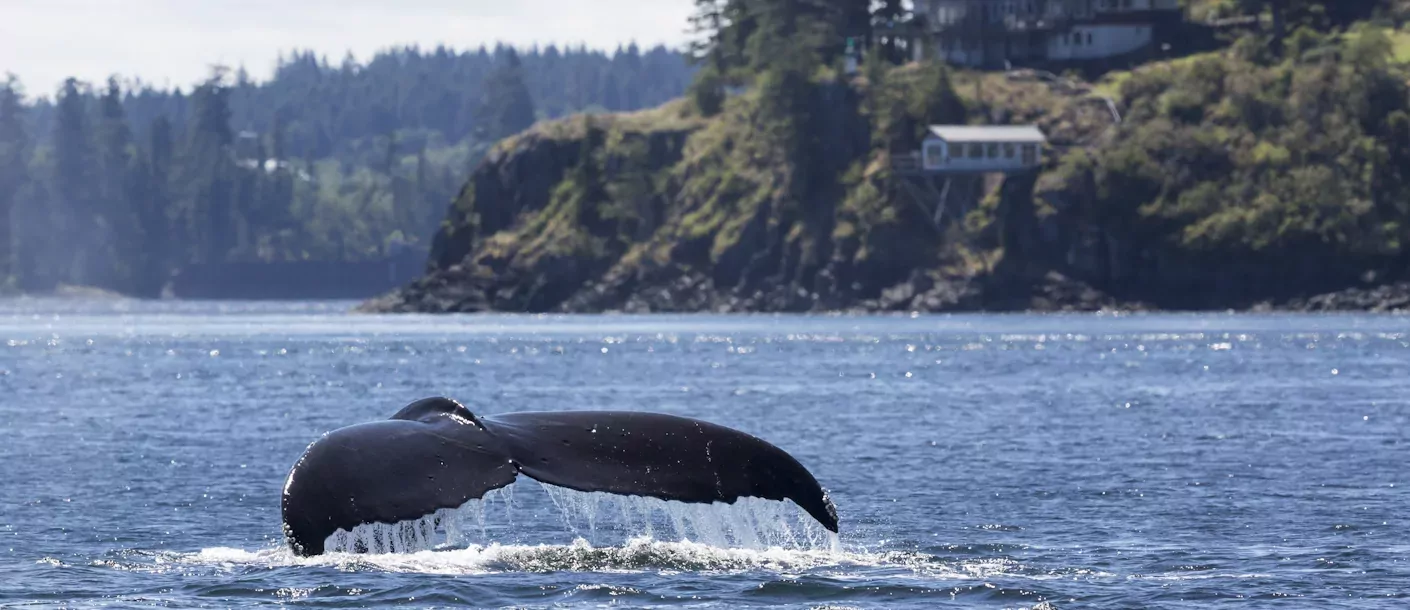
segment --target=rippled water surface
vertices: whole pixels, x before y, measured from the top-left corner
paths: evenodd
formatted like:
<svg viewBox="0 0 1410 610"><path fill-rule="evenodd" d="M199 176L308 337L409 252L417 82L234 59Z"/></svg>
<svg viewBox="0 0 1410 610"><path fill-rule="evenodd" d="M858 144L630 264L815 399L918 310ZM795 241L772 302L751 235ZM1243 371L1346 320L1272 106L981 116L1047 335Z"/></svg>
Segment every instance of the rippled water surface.
<svg viewBox="0 0 1410 610"><path fill-rule="evenodd" d="M1410 318L1358 316L957 316L953 317L589 316L384 317L347 314L349 304L157 304L9 301L0 309L0 606L446 606L1149 608L1263 607L1396 608L1410 606ZM761 436L795 455L831 491L842 521L838 540L799 529L752 544L721 543L632 524L594 495L564 493L526 479L464 512L467 534L454 545L420 552L295 558L281 546L278 501L284 476L307 444L326 430L389 416L411 400L434 395L455 397L477 413L605 408L660 411L704 418ZM720 523L743 523L755 508L711 507ZM666 506L678 518L692 507Z"/></svg>

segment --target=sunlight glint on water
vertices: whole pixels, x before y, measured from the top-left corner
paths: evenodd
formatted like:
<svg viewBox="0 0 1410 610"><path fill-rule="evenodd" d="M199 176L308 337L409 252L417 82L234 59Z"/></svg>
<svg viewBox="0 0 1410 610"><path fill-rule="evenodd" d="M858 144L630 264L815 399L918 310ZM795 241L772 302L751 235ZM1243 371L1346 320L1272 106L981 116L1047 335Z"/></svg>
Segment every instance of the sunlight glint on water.
<svg viewBox="0 0 1410 610"><path fill-rule="evenodd" d="M0 415L9 433L0 445L0 606L247 608L286 604L334 608L396 605L506 607L688 606L694 608L1039 608L1206 610L1212 606L1402 609L1410 594L1410 486L1404 466L1410 427L1410 317L1346 315L918 316L349 316L327 305L136 303L113 306L0 301ZM798 458L839 501L843 551L725 548L694 541L718 531L732 545L790 539L775 526L746 533L702 522L682 504L665 512L608 498L554 497L527 481L426 524L342 534L344 547L431 548L423 552L294 554L281 539L279 492L291 465L317 435L351 423L384 419L411 400L444 394L491 412L615 409L666 411L757 431ZM797 508L777 507L792 529ZM799 546L818 538L794 527Z"/></svg>

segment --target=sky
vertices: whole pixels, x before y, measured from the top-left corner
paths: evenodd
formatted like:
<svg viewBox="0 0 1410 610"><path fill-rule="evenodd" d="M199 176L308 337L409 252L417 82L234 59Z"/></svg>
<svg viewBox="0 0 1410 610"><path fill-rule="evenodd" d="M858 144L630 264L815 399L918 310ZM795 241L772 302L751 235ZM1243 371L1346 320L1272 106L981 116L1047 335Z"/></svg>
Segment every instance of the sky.
<svg viewBox="0 0 1410 610"><path fill-rule="evenodd" d="M349 52L362 62L382 48L415 44L426 50L442 44L459 50L500 42L525 47L535 43L580 44L607 51L634 41L645 48L659 43L680 47L687 39L687 22L693 0L36 0L0 0L0 77L9 72L19 77L29 96L51 96L69 75L98 85L115 73L125 80L136 77L153 86L188 88L209 74L211 65L243 66L256 81L271 76L280 52L312 49L336 64Z"/></svg>

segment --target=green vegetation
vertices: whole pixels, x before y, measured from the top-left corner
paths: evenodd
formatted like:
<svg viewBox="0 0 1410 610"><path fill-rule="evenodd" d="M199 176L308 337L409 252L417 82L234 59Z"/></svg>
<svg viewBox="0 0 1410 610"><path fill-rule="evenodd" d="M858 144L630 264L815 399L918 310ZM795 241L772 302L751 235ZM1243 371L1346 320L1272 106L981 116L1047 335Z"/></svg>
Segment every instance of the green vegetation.
<svg viewBox="0 0 1410 610"><path fill-rule="evenodd" d="M631 110L680 96L691 71L683 56L659 47L644 53L633 44L610 57L583 49L535 49L523 54L504 46L467 53L399 49L382 52L364 66L348 60L336 68L310 54L298 54L280 64L272 81L256 85L242 70L231 76L221 69L188 93L111 80L101 91L69 79L53 99L28 97L15 78L0 82L0 242L0 287L44 292L62 284L82 284L142 296L158 295L173 270L198 262L318 260L351 261L385 256L404 246L416 249L433 234L469 172L493 142L527 130L537 119L580 111Z"/></svg>
<svg viewBox="0 0 1410 610"><path fill-rule="evenodd" d="M875 12L822 11L813 3L791 0L701 2L701 23L717 23L697 47L703 71L686 100L651 111L595 119L602 136L591 136L584 118L548 122L500 144L494 163L472 177L439 238L433 260L448 273L517 284L485 299L497 308L541 310L562 306L566 299L618 298L676 281L740 293L787 291L789 298L846 300L842 293L874 293L916 268L936 263L943 251L927 216L897 197L899 187L885 167L889 151L916 148L930 123L971 120L970 108L952 84L952 71L939 64L897 67L887 39L871 36L873 24L887 26L897 7L885 3ZM871 81L841 75L838 33L856 28L858 39L872 40L866 72ZM554 188L544 191L505 184L497 177L533 163L537 174L551 179ZM679 307L666 297L655 307ZM742 90L727 95L726 85Z"/></svg>
<svg viewBox="0 0 1410 610"><path fill-rule="evenodd" d="M1345 33L1345 39L1349 42L1354 42L1364 31L1372 31L1387 38L1391 47L1391 58L1398 63L1410 63L1410 30L1402 28L1398 29L1387 26L1368 24Z"/></svg>
<svg viewBox="0 0 1410 610"><path fill-rule="evenodd" d="M1410 123L1406 67L1394 61L1392 41L1379 28L1359 27L1344 37L1302 28L1289 37L1284 55L1273 54L1251 36L1227 51L1143 68L1123 79L1120 92L1126 121L1107 145L1066 155L1055 172L1080 204L1080 217L1121 245L1123 260L1187 260L1197 267L1227 265L1229 261L1260 262L1270 275L1313 260L1352 267L1402 255L1410 232Z"/></svg>
<svg viewBox="0 0 1410 610"><path fill-rule="evenodd" d="M1109 306L1115 298L1163 307L1237 307L1408 276L1410 256L1410 65L1403 60L1405 3L1224 0L1193 3L1211 19L1256 14L1224 31L1229 46L1110 73L1092 83L1025 73L979 73L928 62L901 63L879 34L906 27L908 22L869 2L820 4L798 0L700 0L694 54L702 69L683 100L650 112L599 119L600 138L581 119L544 124L508 141L472 179L438 239L437 272L378 306L398 310L454 310L472 283L472 307L506 309L761 310ZM892 163L893 154L916 152L927 125L937 123L1038 124L1050 141L1043 170L1034 175L952 181L966 209L935 216ZM861 40L867 56L857 75L841 71L843 39ZM504 183L503 175L541 177L551 186L543 189Z"/></svg>

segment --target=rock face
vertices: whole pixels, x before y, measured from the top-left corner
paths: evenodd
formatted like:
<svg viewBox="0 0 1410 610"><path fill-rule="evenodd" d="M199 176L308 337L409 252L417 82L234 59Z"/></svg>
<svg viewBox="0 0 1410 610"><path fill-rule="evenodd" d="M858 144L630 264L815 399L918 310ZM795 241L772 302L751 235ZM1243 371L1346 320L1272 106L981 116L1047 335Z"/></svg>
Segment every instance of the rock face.
<svg viewBox="0 0 1410 610"><path fill-rule="evenodd" d="M769 106L755 93L732 98L721 115L704 119L682 102L637 114L581 117L545 124L500 144L478 167L451 208L433 246L424 277L359 307L370 312L602 311L651 312L957 311L989 309L1095 310L1118 303L1087 285L1053 272L992 269L995 248L1021 250L1036 226L1033 222L996 222L996 213L1032 216L1032 181L989 181L936 224L925 203L907 196L902 179L890 173L888 149L914 150L926 123L970 120L952 89L943 68L896 71L883 86L836 82L816 84L790 101L801 123L769 119ZM1036 99L1010 110L1009 121L1034 120L1034 113L1051 112L1052 104ZM1052 132L1070 140L1083 121L1056 115Z"/></svg>
<svg viewBox="0 0 1410 610"><path fill-rule="evenodd" d="M629 249L661 226L671 184L668 172L681 158L686 139L702 126L665 108L658 117L651 114L578 118L546 126L505 141L482 162L463 189L434 240L425 275L398 290L362 304L362 311L406 312L563 311L565 302L608 271Z"/></svg>
<svg viewBox="0 0 1410 610"><path fill-rule="evenodd" d="M421 277L358 308L368 312L575 312L1072 311L1183 309L1401 310L1410 307L1410 283L1346 290L1373 262L1308 254L1261 260L1220 260L1140 242L1139 231L1115 234L1092 219L1094 195L1088 174L1059 171L1069 159L1105 145L1114 128L1108 110L1077 93L1054 94L1047 84L986 76L982 89L991 106L944 102L980 88L952 81L940 67L894 69L882 82L812 82L805 93L786 100L794 118L780 121L758 91L731 97L720 115L702 118L684 101L635 114L583 116L543 124L503 142L478 166L447 214ZM1056 149L1043 174L971 181L947 208L941 222L889 164L890 152L916 150L926 124L977 121L1040 124Z"/></svg>
<svg viewBox="0 0 1410 610"><path fill-rule="evenodd" d="M1372 287L1356 287L1303 299L1294 299L1282 305L1279 309L1308 312L1340 312L1353 311L1383 313L1399 313L1410 312L1410 282L1399 282Z"/></svg>

